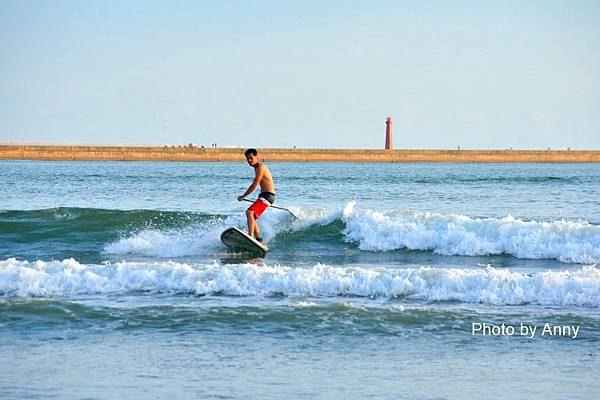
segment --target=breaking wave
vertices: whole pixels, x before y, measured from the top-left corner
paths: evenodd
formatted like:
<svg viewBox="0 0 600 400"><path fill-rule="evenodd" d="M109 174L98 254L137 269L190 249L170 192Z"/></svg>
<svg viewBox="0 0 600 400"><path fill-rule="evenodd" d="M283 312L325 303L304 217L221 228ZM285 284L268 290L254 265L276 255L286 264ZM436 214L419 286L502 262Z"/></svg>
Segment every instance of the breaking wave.
<svg viewBox="0 0 600 400"><path fill-rule="evenodd" d="M495 218L481 218L464 215L402 210L386 212L359 208L352 201L339 210L289 207L296 218L285 212L273 209L260 220L263 236L273 251L284 251L299 246L311 246L318 242L324 250L351 246L367 252L400 251L430 251L438 255L463 256L508 255L523 259L553 259L566 263L594 264L600 262L600 226L581 220L562 220L546 221L526 220L510 216ZM214 255L225 250L218 237L224 229L233 226L245 228L244 214L229 216L198 213L143 210L124 211L94 209L59 208L33 211L5 211L0 213L0 258L17 256L29 259L60 259L72 257L85 261L100 262L107 255L120 256L135 255L156 258Z"/></svg>
<svg viewBox="0 0 600 400"><path fill-rule="evenodd" d="M568 263L600 263L600 226L591 224L585 221L567 221L563 220L549 222L527 221L509 216L502 218L474 218L463 215L446 215L428 212L405 212L385 213L371 210L357 211L354 203L349 203L343 211L341 217L345 224L344 235L346 241L358 243L359 249L373 251L385 251L401 249L416 250L430 250L437 254L446 255L481 256L485 255L508 254L518 258L533 259L554 259Z"/></svg>
<svg viewBox="0 0 600 400"><path fill-rule="evenodd" d="M452 301L501 305L535 304L564 306L568 305L600 307L600 270L593 265L571 270L539 272L528 274L490 267L478 269L434 268L430 267L410 268L381 268L341 267L319 264L309 267L294 267L245 264L230 265L177 263L172 261L164 262L122 262L99 265L84 265L73 259L49 262L39 261L35 262L21 261L12 258L0 262L0 295L14 297L56 297L86 294L115 294L133 292L185 293L198 295L265 296L279 295L313 297L336 297L404 298L435 302Z"/></svg>

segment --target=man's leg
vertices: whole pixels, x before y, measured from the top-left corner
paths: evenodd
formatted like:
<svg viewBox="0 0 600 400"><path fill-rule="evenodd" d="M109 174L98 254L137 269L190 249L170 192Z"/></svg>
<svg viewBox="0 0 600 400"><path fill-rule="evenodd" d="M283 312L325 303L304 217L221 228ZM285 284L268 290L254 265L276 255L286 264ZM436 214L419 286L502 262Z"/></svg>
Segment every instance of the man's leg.
<svg viewBox="0 0 600 400"><path fill-rule="evenodd" d="M255 219L254 232L254 237L258 239L258 238L262 238L261 232L260 231L258 222Z"/></svg>
<svg viewBox="0 0 600 400"><path fill-rule="evenodd" d="M251 237L256 238L261 238L261 234L260 229L257 222L258 217L265 211L268 206L267 202L260 198L251 205L247 210L246 213L248 225L248 233Z"/></svg>
<svg viewBox="0 0 600 400"><path fill-rule="evenodd" d="M255 231L257 227L254 211L250 210L247 210L246 212L248 228L248 232L249 236L254 237Z"/></svg>

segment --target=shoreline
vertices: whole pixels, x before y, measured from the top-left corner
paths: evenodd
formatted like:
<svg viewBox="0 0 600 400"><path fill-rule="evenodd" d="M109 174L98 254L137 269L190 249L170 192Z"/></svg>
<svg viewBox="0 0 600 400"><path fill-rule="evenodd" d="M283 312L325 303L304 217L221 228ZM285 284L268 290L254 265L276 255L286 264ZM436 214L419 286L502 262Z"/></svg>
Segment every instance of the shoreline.
<svg viewBox="0 0 600 400"><path fill-rule="evenodd" d="M361 162L384 163L446 162L457 163L600 163L600 150L407 150L343 149L302 149L258 148L260 159L264 161L281 162ZM236 162L244 159L244 148L209 148L192 146L117 146L53 145L0 145L0 160L112 161L178 161L201 162Z"/></svg>

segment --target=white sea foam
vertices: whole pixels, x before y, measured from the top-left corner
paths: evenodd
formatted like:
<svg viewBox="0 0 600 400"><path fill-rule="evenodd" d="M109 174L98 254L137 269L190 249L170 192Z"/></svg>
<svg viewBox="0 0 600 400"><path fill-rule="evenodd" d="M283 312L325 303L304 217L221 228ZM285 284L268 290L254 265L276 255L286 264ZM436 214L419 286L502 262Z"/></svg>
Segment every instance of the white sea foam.
<svg viewBox="0 0 600 400"><path fill-rule="evenodd" d="M549 271L526 274L490 267L479 269L434 268L428 267L395 269L389 268L338 267L319 264L307 268L279 266L259 266L251 264L228 265L204 264L192 265L170 261L149 263L137 262L124 262L102 265L83 265L72 259L48 262L40 261L34 262L20 261L12 258L0 262L0 294L7 296L64 296L80 294L101 294L137 291L212 294L218 293L237 296L265 296L279 294L290 296L322 296L381 297L385 298L406 297L427 301L455 301L501 305L523 304L600 306L600 270L593 265L571 270Z"/></svg>
<svg viewBox="0 0 600 400"><path fill-rule="evenodd" d="M302 308L316 307L319 305L315 302L307 301L301 301L294 304L295 307Z"/></svg>
<svg viewBox="0 0 600 400"><path fill-rule="evenodd" d="M155 257L178 257L205 254L208 249L220 246L220 235L224 229L233 226L242 226L243 220L241 214L221 221L215 221L201 225L194 225L179 229L159 230L151 229L140 231L104 246L104 253L121 255L134 254Z"/></svg>
<svg viewBox="0 0 600 400"><path fill-rule="evenodd" d="M526 221L510 216L502 218L477 218L461 215L408 211L387 213L371 210L358 210L354 202L350 202L342 210L330 211L326 209L290 208L297 218L293 220L287 212L272 209L259 221L265 242L269 243L282 231L298 232L319 225L326 225L341 219L346 226L343 231L346 241L358 243L360 249L367 251L386 251L399 249L426 250L443 255L483 256L487 255L506 254L525 259L554 259L568 263L600 263L600 226L583 221ZM223 220L173 230L144 230L106 245L104 251L110 254L137 254L154 257L175 257L206 254L210 250L221 247L219 236L225 228L233 226L245 229L245 215L240 214Z"/></svg>
<svg viewBox="0 0 600 400"><path fill-rule="evenodd" d="M294 231L299 231L313 226L330 224L341 217L341 212L332 212L327 209L317 208L301 208L291 207L290 209L297 218L292 222L291 229Z"/></svg>
<svg viewBox="0 0 600 400"><path fill-rule="evenodd" d="M463 215L445 215L427 212L384 213L372 210L358 211L353 201L347 205L342 214L342 218L346 225L344 232L347 241L359 243L359 249L373 251L383 251L399 249L422 250L429 250L441 255L463 255L470 256L500 254L509 254L519 258L536 259L554 259L570 263L600 263L600 226L590 224L584 221L567 221L563 220L548 222L526 221L510 216L502 218L473 218Z"/></svg>
<svg viewBox="0 0 600 400"><path fill-rule="evenodd" d="M246 220L245 215L239 214L219 221L214 221L200 225L194 225L179 229L160 230L150 229L140 231L108 244L104 248L104 253L121 255L134 254L155 257L162 257L166 258L199 255L207 254L207 250L215 249L222 246L219 235L228 227L237 227L246 231ZM265 243L269 243L278 232L284 229L288 217L284 211L266 213L259 222Z"/></svg>

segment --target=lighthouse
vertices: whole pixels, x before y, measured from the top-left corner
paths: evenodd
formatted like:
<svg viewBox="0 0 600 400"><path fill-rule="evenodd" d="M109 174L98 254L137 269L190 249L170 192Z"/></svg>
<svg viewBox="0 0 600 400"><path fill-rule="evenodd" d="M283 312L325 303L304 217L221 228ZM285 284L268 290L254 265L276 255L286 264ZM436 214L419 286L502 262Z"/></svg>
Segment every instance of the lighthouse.
<svg viewBox="0 0 600 400"><path fill-rule="evenodd" d="M386 117L386 132L385 149L387 150L391 150L393 149L392 130L392 123L393 121L391 116Z"/></svg>

